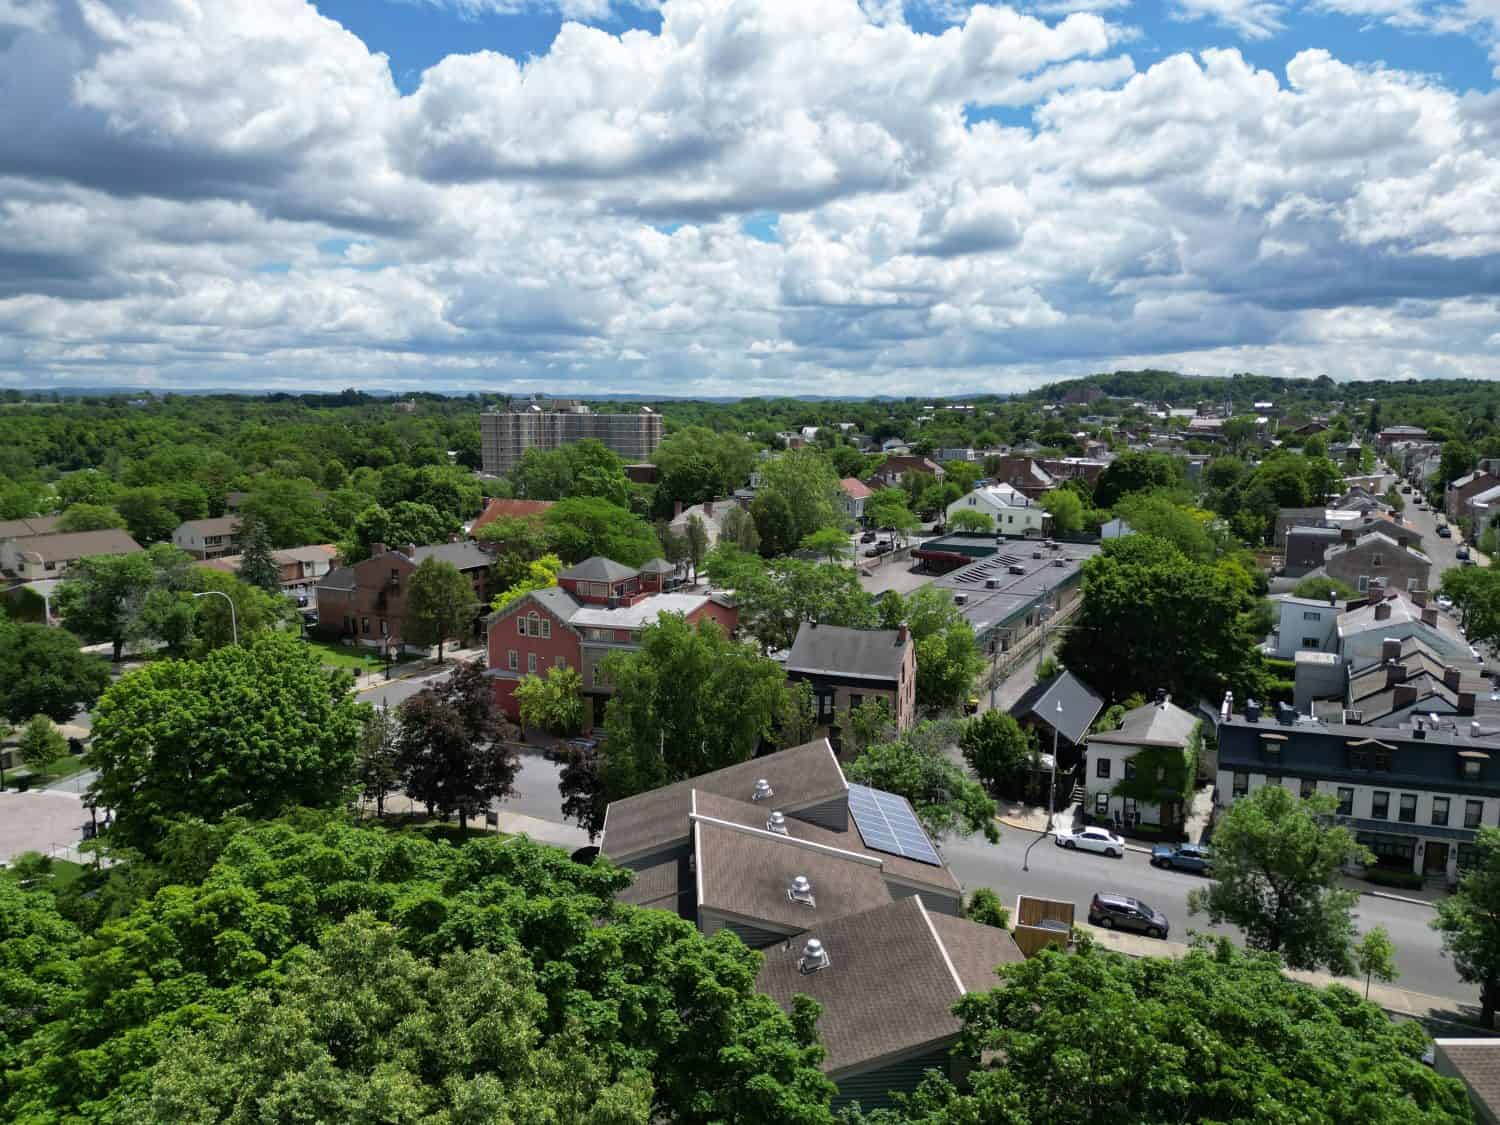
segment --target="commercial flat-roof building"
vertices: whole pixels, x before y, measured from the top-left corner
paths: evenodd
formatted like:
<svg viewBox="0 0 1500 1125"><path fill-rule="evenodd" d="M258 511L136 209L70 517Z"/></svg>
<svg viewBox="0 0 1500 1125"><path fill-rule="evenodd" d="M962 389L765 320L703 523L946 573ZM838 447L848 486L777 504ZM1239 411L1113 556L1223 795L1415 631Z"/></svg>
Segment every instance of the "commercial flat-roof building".
<svg viewBox="0 0 1500 1125"><path fill-rule="evenodd" d="M584 404L558 402L545 405L534 403L522 410L481 414L481 452L483 473L495 475L505 474L519 464L527 449L553 450L569 443L587 439L598 440L616 452L627 463L648 461L661 442L664 434L662 417L648 406L631 413L595 413Z"/></svg>

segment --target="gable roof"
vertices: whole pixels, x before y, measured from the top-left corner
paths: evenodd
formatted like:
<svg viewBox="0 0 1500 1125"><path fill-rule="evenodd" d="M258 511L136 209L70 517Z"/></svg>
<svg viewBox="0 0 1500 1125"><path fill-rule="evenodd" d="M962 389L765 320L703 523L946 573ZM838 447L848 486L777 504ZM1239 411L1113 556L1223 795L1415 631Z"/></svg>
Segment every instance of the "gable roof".
<svg viewBox="0 0 1500 1125"><path fill-rule="evenodd" d="M118 528L81 532L44 534L25 538L19 549L21 557L27 561L45 563L71 560L97 555L118 555L139 553L143 548L126 532Z"/></svg>
<svg viewBox="0 0 1500 1125"><path fill-rule="evenodd" d="M640 569L640 574L665 575L675 574L677 569L673 564L662 558L658 557L647 561Z"/></svg>
<svg viewBox="0 0 1500 1125"><path fill-rule="evenodd" d="M863 630L804 622L799 629L785 665L788 672L887 681L898 680L910 638L903 642L897 630Z"/></svg>
<svg viewBox="0 0 1500 1125"><path fill-rule="evenodd" d="M1017 720L1034 714L1053 728L1074 745L1081 744L1104 705L1103 699L1088 685L1069 671L1063 670L1051 678L1034 684L1012 707L1010 712Z"/></svg>
<svg viewBox="0 0 1500 1125"><path fill-rule="evenodd" d="M462 541L454 543L444 543L417 547L411 557L413 561L419 564L429 558L434 558L451 564L461 571L487 567L493 564L494 558L472 541Z"/></svg>
<svg viewBox="0 0 1500 1125"><path fill-rule="evenodd" d="M540 517L555 502L543 500L505 499L498 498L489 500L484 510L474 521L469 529L470 536L501 517L516 518Z"/></svg>
<svg viewBox="0 0 1500 1125"><path fill-rule="evenodd" d="M37 516L0 521L0 540L32 537L54 532L62 518L61 514L60 515Z"/></svg>
<svg viewBox="0 0 1500 1125"><path fill-rule="evenodd" d="M239 529L242 520L237 516L221 516L195 520L184 521L173 534L191 531L203 536L224 535L234 535Z"/></svg>
<svg viewBox="0 0 1500 1125"><path fill-rule="evenodd" d="M558 578L588 581L616 582L637 576L637 570L601 556L593 556L558 573Z"/></svg>
<svg viewBox="0 0 1500 1125"><path fill-rule="evenodd" d="M1115 745L1185 747L1199 721L1197 716L1173 704L1168 699L1161 702L1151 702L1126 713L1118 730L1088 736L1088 741Z"/></svg>
<svg viewBox="0 0 1500 1125"><path fill-rule="evenodd" d="M929 912L917 895L880 907L811 927L804 936L765 950L756 986L790 1012L794 995L806 995L820 1003L819 1036L827 1052L822 1068L832 1076L856 1072L948 1042L963 1026L951 1010L963 995L995 986L993 967L1022 960L1020 951L1007 931ZM799 968L803 948L810 937L822 942L830 964L812 973Z"/></svg>
<svg viewBox="0 0 1500 1125"><path fill-rule="evenodd" d="M353 567L342 566L333 568L318 581L317 589L334 589L351 591L357 588L357 576Z"/></svg>
<svg viewBox="0 0 1500 1125"><path fill-rule="evenodd" d="M873 495L872 489L856 478L850 477L841 479L841 487L844 493L852 499L865 499Z"/></svg>
<svg viewBox="0 0 1500 1125"><path fill-rule="evenodd" d="M1366 547L1388 547L1393 550L1402 551L1424 562L1430 563L1429 557L1409 543L1403 546L1390 532L1383 530L1365 530L1351 543L1342 543L1330 547L1325 555L1325 564L1340 555Z"/></svg>
<svg viewBox="0 0 1500 1125"><path fill-rule="evenodd" d="M748 801L758 779L766 779L773 789L773 800L765 803L789 813L847 795L847 783L827 738L749 760L609 804L600 844L601 852L618 863L685 841L690 834L691 801L694 789Z"/></svg>

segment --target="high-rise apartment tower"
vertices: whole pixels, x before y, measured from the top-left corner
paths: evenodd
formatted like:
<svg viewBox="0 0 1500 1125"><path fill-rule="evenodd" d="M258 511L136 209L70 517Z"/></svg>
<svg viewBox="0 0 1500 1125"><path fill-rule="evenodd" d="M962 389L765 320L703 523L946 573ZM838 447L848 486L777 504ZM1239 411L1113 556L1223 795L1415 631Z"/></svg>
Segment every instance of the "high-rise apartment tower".
<svg viewBox="0 0 1500 1125"><path fill-rule="evenodd" d="M633 413L595 413L585 405L572 401L555 401L545 404L534 402L519 410L483 413L481 417L482 467L485 474L504 475L519 463L528 448L552 450L571 442L595 438L615 451L627 463L647 462L664 438L661 415L646 406Z"/></svg>

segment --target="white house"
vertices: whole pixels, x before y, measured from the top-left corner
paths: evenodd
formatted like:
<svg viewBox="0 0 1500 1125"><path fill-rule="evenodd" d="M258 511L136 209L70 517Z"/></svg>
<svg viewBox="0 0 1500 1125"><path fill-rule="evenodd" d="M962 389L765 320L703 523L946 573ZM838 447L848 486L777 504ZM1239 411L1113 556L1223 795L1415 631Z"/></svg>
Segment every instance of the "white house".
<svg viewBox="0 0 1500 1125"><path fill-rule="evenodd" d="M1137 780L1137 755L1148 749L1167 749L1185 754L1199 721L1195 715L1173 704L1165 692L1159 692L1156 700L1126 713L1118 729L1087 736L1086 771L1087 806L1097 818L1111 816L1125 825L1144 823L1169 827L1181 827L1186 810L1181 796L1168 796L1169 785L1160 787L1161 799L1153 801L1120 795L1116 791L1121 782ZM1154 780L1165 782L1157 765L1158 775Z"/></svg>
<svg viewBox="0 0 1500 1125"><path fill-rule="evenodd" d="M843 478L840 483L841 506L845 516L854 521L863 520L865 504L872 494L872 490L857 478Z"/></svg>
<svg viewBox="0 0 1500 1125"><path fill-rule="evenodd" d="M1338 623L1341 608L1327 600L1303 598L1290 595L1280 595L1270 599L1278 607L1278 625L1276 635L1276 657L1285 660L1294 660L1298 651L1336 652L1339 646Z"/></svg>
<svg viewBox="0 0 1500 1125"><path fill-rule="evenodd" d="M172 536L173 545L201 559L209 559L237 552L240 519L234 515L213 518L187 521L177 527Z"/></svg>
<svg viewBox="0 0 1500 1125"><path fill-rule="evenodd" d="M947 519L950 523L959 511L973 511L988 516L995 531L1001 535L1039 537L1045 534L1050 524L1050 514L1037 503L1009 485L1004 483L980 486L947 507Z"/></svg>

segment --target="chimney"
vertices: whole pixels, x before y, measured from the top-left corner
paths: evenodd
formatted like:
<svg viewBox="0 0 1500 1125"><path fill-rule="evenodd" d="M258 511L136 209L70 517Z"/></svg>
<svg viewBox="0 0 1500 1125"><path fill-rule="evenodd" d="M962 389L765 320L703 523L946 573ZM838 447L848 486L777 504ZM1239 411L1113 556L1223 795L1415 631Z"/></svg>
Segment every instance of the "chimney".
<svg viewBox="0 0 1500 1125"><path fill-rule="evenodd" d="M1248 722L1258 722L1260 715L1260 708L1259 704L1256 700L1247 698L1245 705L1245 717Z"/></svg>
<svg viewBox="0 0 1500 1125"><path fill-rule="evenodd" d="M1402 664L1393 662L1386 666L1387 675L1386 680L1387 688L1403 683L1407 677L1407 668Z"/></svg>
<svg viewBox="0 0 1500 1125"><path fill-rule="evenodd" d="M1421 619L1424 624L1432 627L1436 627L1438 623L1438 611L1436 607L1423 607L1421 614Z"/></svg>
<svg viewBox="0 0 1500 1125"><path fill-rule="evenodd" d="M1386 620L1390 618L1391 612L1391 608L1389 603L1385 601L1381 601L1375 607L1374 616L1376 620Z"/></svg>
<svg viewBox="0 0 1500 1125"><path fill-rule="evenodd" d="M1341 529L1340 538L1342 542L1351 543L1355 540L1355 532L1353 528L1346 528Z"/></svg>
<svg viewBox="0 0 1500 1125"><path fill-rule="evenodd" d="M1416 686L1402 683L1395 686L1393 693L1392 706L1398 708L1408 706L1416 702L1418 695Z"/></svg>
<svg viewBox="0 0 1500 1125"><path fill-rule="evenodd" d="M909 636L909 628L907 622L903 621L899 624L897 631L897 645L904 646L908 642Z"/></svg>
<svg viewBox="0 0 1500 1125"><path fill-rule="evenodd" d="M1159 708L1164 708L1168 701L1168 696L1165 688L1158 688L1156 692L1156 703Z"/></svg>
<svg viewBox="0 0 1500 1125"><path fill-rule="evenodd" d="M1409 537L1403 534L1397 536L1397 543L1398 547L1403 549L1407 548L1409 541Z"/></svg>
<svg viewBox="0 0 1500 1125"><path fill-rule="evenodd" d="M1428 592L1423 590L1412 591L1410 595L1412 602L1419 607L1426 607L1428 599Z"/></svg>
<svg viewBox="0 0 1500 1125"><path fill-rule="evenodd" d="M674 501L674 520L682 515L683 505L680 499L679 500Z"/></svg>
<svg viewBox="0 0 1500 1125"><path fill-rule="evenodd" d="M1443 670L1443 680L1445 685L1451 689L1457 691L1460 685L1460 672L1458 668L1453 666L1445 666Z"/></svg>
<svg viewBox="0 0 1500 1125"><path fill-rule="evenodd" d="M799 961L799 971L805 974L814 972L829 967L831 963L828 955L820 941L814 938L808 940Z"/></svg>
<svg viewBox="0 0 1500 1125"><path fill-rule="evenodd" d="M1475 693L1471 692L1458 692L1456 696L1456 710L1459 715L1470 715L1474 714L1475 704Z"/></svg>
<svg viewBox="0 0 1500 1125"><path fill-rule="evenodd" d="M381 556L387 552L388 548L383 542L371 542L370 549L372 558Z"/></svg>
<svg viewBox="0 0 1500 1125"><path fill-rule="evenodd" d="M757 802L768 799L774 795L774 791L769 782L763 778L756 780L751 800Z"/></svg>
<svg viewBox="0 0 1500 1125"><path fill-rule="evenodd" d="M1399 638L1387 637L1382 639L1382 647L1381 658L1383 663L1391 663L1400 659L1402 642Z"/></svg>
<svg viewBox="0 0 1500 1125"><path fill-rule="evenodd" d="M789 831L786 825L786 819L784 813L778 810L772 812L767 820L766 825L767 830L782 835L789 835Z"/></svg>
<svg viewBox="0 0 1500 1125"><path fill-rule="evenodd" d="M787 895L789 901L810 907L816 907L815 898L810 880L805 875L798 875L793 878L788 888Z"/></svg>
<svg viewBox="0 0 1500 1125"><path fill-rule="evenodd" d="M1469 734L1471 738L1478 739L1481 735L1482 730L1481 725L1478 721L1471 721L1469 728Z"/></svg>

